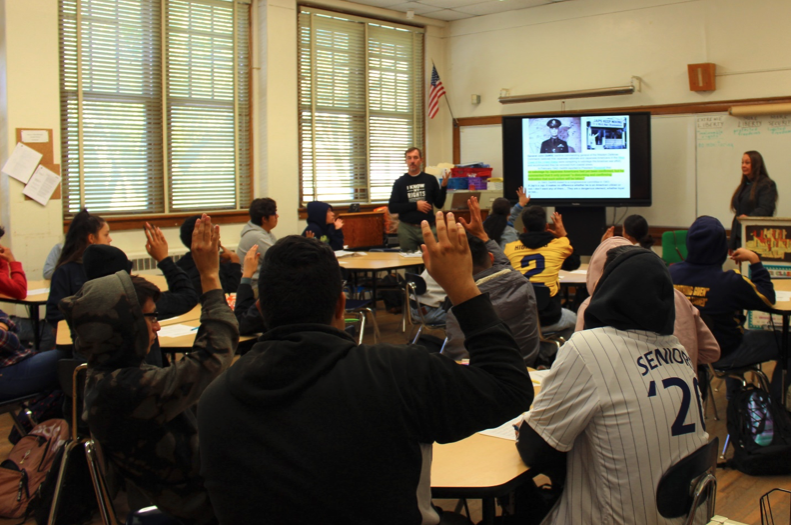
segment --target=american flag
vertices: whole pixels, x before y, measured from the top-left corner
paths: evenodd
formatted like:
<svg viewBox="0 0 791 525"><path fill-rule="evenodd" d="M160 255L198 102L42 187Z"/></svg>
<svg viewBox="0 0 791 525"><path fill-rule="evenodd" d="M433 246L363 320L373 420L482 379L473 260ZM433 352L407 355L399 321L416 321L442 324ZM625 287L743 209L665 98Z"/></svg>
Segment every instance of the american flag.
<svg viewBox="0 0 791 525"><path fill-rule="evenodd" d="M445 91L435 66L433 66L431 78L431 86L429 94L429 103L428 114L431 120L435 117L439 109L439 104L441 97L445 95Z"/></svg>

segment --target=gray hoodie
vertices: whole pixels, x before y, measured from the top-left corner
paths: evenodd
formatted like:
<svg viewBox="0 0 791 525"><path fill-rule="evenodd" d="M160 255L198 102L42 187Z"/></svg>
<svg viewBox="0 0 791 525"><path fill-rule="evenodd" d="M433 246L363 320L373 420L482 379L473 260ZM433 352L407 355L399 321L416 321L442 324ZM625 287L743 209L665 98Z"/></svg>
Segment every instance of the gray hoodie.
<svg viewBox="0 0 791 525"><path fill-rule="evenodd" d="M244 226L241 232L241 237L236 252L242 262L246 255L253 245L258 245L258 252L261 256L260 260L262 260L266 250L270 247L277 241L277 237L273 233L265 231L260 225L255 225L252 221L248 221ZM254 284L258 279L259 271L257 269L253 276Z"/></svg>

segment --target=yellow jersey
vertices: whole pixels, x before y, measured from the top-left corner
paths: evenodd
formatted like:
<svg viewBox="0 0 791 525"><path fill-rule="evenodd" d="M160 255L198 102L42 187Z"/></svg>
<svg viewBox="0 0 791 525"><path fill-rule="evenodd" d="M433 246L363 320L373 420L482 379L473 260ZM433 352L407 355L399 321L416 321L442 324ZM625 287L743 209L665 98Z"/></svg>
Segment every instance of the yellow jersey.
<svg viewBox="0 0 791 525"><path fill-rule="evenodd" d="M567 237L560 237L552 240L546 245L536 249L528 248L519 240L506 244L504 252L512 266L526 277L533 283L542 284L549 288L551 297L555 296L559 290L559 272L565 259L573 254L573 249Z"/></svg>

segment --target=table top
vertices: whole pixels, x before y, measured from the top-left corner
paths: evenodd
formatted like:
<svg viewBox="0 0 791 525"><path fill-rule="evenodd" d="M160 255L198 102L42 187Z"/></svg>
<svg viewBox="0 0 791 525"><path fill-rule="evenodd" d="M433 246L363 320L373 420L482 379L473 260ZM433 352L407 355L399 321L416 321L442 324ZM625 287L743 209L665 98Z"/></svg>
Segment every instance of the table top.
<svg viewBox="0 0 791 525"><path fill-rule="evenodd" d="M774 287L776 291L780 291L791 292L791 279L773 279L772 282ZM782 302L778 301L774 306L774 310L786 313L791 313L791 301L784 301Z"/></svg>
<svg viewBox="0 0 791 525"><path fill-rule="evenodd" d="M200 319L195 319L179 323L195 328L191 334L177 337L165 337L159 336L159 341L160 347L164 350L174 351L191 349L194 343L198 331L197 329L200 325ZM256 335L249 335L245 336L240 336L239 342L247 341L259 337ZM172 323L166 326L171 326L177 323Z"/></svg>
<svg viewBox="0 0 791 525"><path fill-rule="evenodd" d="M465 494L471 497L487 497L507 488L508 484L515 481L529 470L520 457L516 449L515 441L484 435L477 433L458 442L445 444L434 444L431 478L432 489L436 498L445 495Z"/></svg>
<svg viewBox="0 0 791 525"><path fill-rule="evenodd" d="M588 265L587 263L581 265L579 269L570 272L568 271L560 270L559 274L560 284L565 285L586 284Z"/></svg>
<svg viewBox="0 0 791 525"><path fill-rule="evenodd" d="M49 295L50 281L48 280L28 280L27 283L28 294L26 298L21 300L15 299L4 295L0 295L0 301L22 304L46 304ZM47 291L30 295L30 291L35 291L37 290L45 290Z"/></svg>
<svg viewBox="0 0 791 525"><path fill-rule="evenodd" d="M365 270L369 271L380 270L385 270L410 267L411 266L419 266L424 264L422 257L405 257L396 252L365 252L365 255L359 255L349 256L338 259L340 266L349 270Z"/></svg>

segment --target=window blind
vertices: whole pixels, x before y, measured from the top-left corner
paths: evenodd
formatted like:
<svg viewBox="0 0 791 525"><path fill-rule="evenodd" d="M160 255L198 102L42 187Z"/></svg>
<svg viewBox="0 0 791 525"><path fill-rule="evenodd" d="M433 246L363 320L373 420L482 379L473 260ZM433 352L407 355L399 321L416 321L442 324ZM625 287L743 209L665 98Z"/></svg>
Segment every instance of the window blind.
<svg viewBox="0 0 791 525"><path fill-rule="evenodd" d="M72 216L83 207L102 215L163 214L195 210L245 209L250 200L249 51L249 2L237 0L169 0L163 5L161 0L60 0L61 91L63 203L65 217Z"/></svg>
<svg viewBox="0 0 791 525"><path fill-rule="evenodd" d="M302 203L317 200L340 203L366 203L387 201L393 181L405 172L404 151L411 146L423 147L423 30L302 7L299 19L300 182Z"/></svg>

